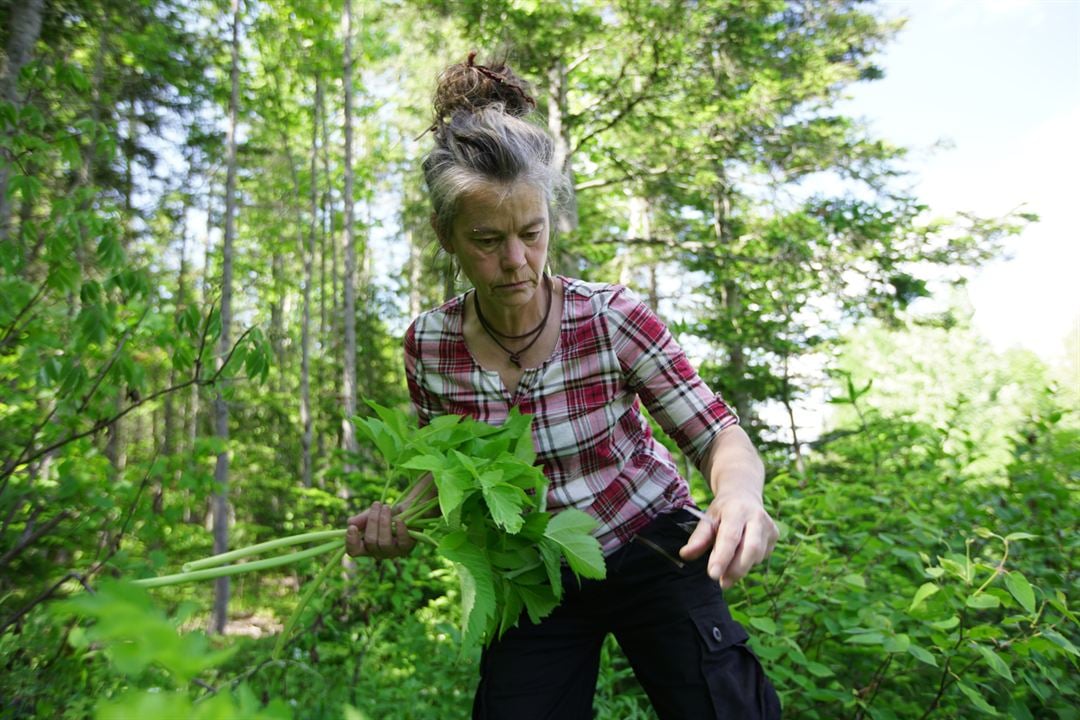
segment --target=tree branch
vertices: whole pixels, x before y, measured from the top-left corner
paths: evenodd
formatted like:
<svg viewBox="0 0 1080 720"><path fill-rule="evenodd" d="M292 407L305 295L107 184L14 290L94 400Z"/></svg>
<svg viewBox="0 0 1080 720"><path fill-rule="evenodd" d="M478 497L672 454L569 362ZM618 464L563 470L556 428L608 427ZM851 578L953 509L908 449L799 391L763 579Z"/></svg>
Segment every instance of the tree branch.
<svg viewBox="0 0 1080 720"><path fill-rule="evenodd" d="M0 338L0 350L7 346L16 336L16 328L19 322L22 318L38 301L44 293L47 287L47 279L43 281L35 294L29 301L19 312L5 330L2 338Z"/></svg>
<svg viewBox="0 0 1080 720"><path fill-rule="evenodd" d="M80 414L85 410L87 406L111 368L119 356L131 335L143 321L150 310L149 305L136 322L125 331L112 355L104 367L99 373L93 385L84 397L78 409L76 414Z"/></svg>
<svg viewBox="0 0 1080 720"><path fill-rule="evenodd" d="M70 511L64 510L56 516L51 519L31 532L29 532L33 526L32 521L28 521L27 527L17 544L2 556L0 556L0 568L4 567L12 560L19 555L30 545L46 534L53 530L59 523L73 515Z"/></svg>
<svg viewBox="0 0 1080 720"><path fill-rule="evenodd" d="M646 176L661 175L668 172L671 169L666 165L659 168L655 168L637 173L626 173L623 177L591 180L575 184L574 188L575 192L627 182Z"/></svg>
<svg viewBox="0 0 1080 720"><path fill-rule="evenodd" d="M116 538L110 543L111 547L107 555L103 558L95 561L89 570L84 573L72 571L67 573L60 579L7 619L0 626L0 634L39 604L49 598L66 582L71 579L77 579L87 592L93 594L93 590L87 579L96 575L115 554L119 551L122 540L127 531L136 507L149 480L154 463L159 455L160 446L155 446L155 451L138 490L128 507L125 519L120 531ZM66 510L53 520L59 521L64 516L71 516L70 512Z"/></svg>
<svg viewBox="0 0 1080 720"><path fill-rule="evenodd" d="M204 380L199 377L201 369L201 355L202 347L205 343L205 331L202 339L199 357L196 361L196 369L194 377L158 391L138 400L111 417L98 420L87 430L71 434L37 451L30 452L33 440L24 449L18 457L8 463L0 476L4 479L0 489L1 493L17 466L30 462L60 447L98 432L119 420L134 410L164 395L195 385L202 386L213 385L228 366L236 350L251 331L250 328L244 331L231 348L220 368L209 378Z"/></svg>

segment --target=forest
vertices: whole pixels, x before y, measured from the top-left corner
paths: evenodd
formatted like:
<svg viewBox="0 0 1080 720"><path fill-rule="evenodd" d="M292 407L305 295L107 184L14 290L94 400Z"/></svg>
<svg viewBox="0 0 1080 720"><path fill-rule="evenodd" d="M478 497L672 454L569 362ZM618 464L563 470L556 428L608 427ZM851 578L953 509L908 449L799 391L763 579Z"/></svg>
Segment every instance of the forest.
<svg viewBox="0 0 1080 720"><path fill-rule="evenodd" d="M668 323L708 384L735 408L766 462L765 504L782 531L774 554L726 594L792 719L1080 718L1080 637L1075 600L1080 499L1080 366L1056 366L1025 350L997 351L974 329L963 283L1038 216L939 215L913 192L901 148L838 108L848 90L883 77L879 57L904 24L879 4L857 0L573 0L0 0L0 706L0 718L461 718L469 715L478 677L477 600L465 551L426 547L394 562L342 557L339 536L349 516L408 485L423 464L402 450L436 436L417 432L405 382L401 338L411 318L467 289L447 255L437 252L420 164L431 145L431 94L438 71L467 57L506 59L530 84L574 196L554 220L551 268L562 275L629 286ZM292 562L222 577L144 587L210 556L300 535L323 543ZM604 645L594 716L606 720L656 717L614 641ZM708 502L708 487L686 461L695 498Z"/></svg>

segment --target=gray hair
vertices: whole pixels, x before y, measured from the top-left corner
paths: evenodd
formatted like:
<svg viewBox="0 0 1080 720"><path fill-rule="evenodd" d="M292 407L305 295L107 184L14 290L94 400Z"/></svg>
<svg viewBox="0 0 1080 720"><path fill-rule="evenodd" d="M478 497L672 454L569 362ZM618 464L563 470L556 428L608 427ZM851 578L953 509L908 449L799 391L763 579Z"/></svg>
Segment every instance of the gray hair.
<svg viewBox="0 0 1080 720"><path fill-rule="evenodd" d="M482 186L496 184L510 185L517 182L526 182L541 190L547 201L550 219L549 230L553 237L557 209L566 201L571 191L568 178L554 163L555 149L553 139L546 129L507 112L502 103L495 102L476 109L466 108L457 110L447 122L438 119L435 128L436 145L423 162L422 166L433 209L433 225L441 242L449 239L462 196Z"/></svg>

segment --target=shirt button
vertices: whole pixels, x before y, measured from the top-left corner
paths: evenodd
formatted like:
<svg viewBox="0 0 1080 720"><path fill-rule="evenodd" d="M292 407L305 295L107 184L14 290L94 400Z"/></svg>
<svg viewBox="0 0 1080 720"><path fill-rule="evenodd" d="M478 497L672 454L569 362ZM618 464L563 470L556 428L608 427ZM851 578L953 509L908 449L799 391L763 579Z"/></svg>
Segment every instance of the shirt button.
<svg viewBox="0 0 1080 720"><path fill-rule="evenodd" d="M712 634L714 638L717 642L722 642L722 633L719 627L714 626L712 629Z"/></svg>

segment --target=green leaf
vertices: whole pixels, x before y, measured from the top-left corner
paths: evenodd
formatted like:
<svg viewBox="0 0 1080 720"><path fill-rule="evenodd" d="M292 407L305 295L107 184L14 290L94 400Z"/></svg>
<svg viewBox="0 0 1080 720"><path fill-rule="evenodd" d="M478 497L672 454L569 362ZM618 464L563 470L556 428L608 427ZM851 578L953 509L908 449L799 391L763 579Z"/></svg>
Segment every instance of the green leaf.
<svg viewBox="0 0 1080 720"><path fill-rule="evenodd" d="M997 710L987 703L980 693L962 681L958 681L956 684L961 691L971 702L979 710L988 714L997 715Z"/></svg>
<svg viewBox="0 0 1080 720"><path fill-rule="evenodd" d="M969 563L965 558L962 562L949 558L939 558L939 562L942 568L967 583L971 583L973 571Z"/></svg>
<svg viewBox="0 0 1080 720"><path fill-rule="evenodd" d="M441 470L434 473L433 478L437 489L440 508L444 517L448 517L458 509L472 492L476 490L476 482L461 467Z"/></svg>
<svg viewBox="0 0 1080 720"><path fill-rule="evenodd" d="M1036 539L1040 536L1035 535L1025 532L1015 532L1009 534L1005 536L1005 539L1010 542L1017 540L1031 540Z"/></svg>
<svg viewBox="0 0 1080 720"><path fill-rule="evenodd" d="M562 583L561 561L562 553L560 547L554 542L546 537L542 537L539 542L538 546L550 584L556 598L562 598Z"/></svg>
<svg viewBox="0 0 1080 720"><path fill-rule="evenodd" d="M603 579L606 572L603 555L598 541L590 534L596 527L596 521L584 512L568 507L556 514L549 523L545 531L545 537L558 544L570 567L577 575L595 579Z"/></svg>
<svg viewBox="0 0 1080 720"><path fill-rule="evenodd" d="M172 623L153 606L145 590L126 582L103 581L94 595L83 594L54 605L54 612L63 617L74 616L95 621L86 631L86 640L103 645L117 670L128 675L138 675L151 665L158 665L170 673L176 685L181 686L203 671L221 664L237 650L238 646L219 651L210 651L208 640L201 632L180 635Z"/></svg>
<svg viewBox="0 0 1080 720"><path fill-rule="evenodd" d="M163 692L139 690L128 690L115 699L104 700L97 706L94 717L98 720L131 720L131 718L151 718L178 717L190 718L193 710L190 701L185 694L177 692Z"/></svg>
<svg viewBox="0 0 1080 720"><path fill-rule="evenodd" d="M1080 652L1070 640L1054 630L1048 628L1043 630L1039 633L1074 656L1080 656Z"/></svg>
<svg viewBox="0 0 1080 720"><path fill-rule="evenodd" d="M503 596L503 604L498 632L500 637L508 630L516 626L524 609L524 602L520 594L512 582L502 582Z"/></svg>
<svg viewBox="0 0 1080 720"><path fill-rule="evenodd" d="M984 645L975 645L976 649L983 657L991 669L1000 676L1010 682L1014 682L1013 676L1010 670L1006 664L996 652L990 648Z"/></svg>
<svg viewBox="0 0 1080 720"><path fill-rule="evenodd" d="M100 238L97 249L97 255L102 264L112 267L121 265L125 259L125 253L119 238L109 234L105 234Z"/></svg>
<svg viewBox="0 0 1080 720"><path fill-rule="evenodd" d="M929 623L932 627L944 631L951 630L959 625L960 621L959 617L954 615L944 620L936 621Z"/></svg>
<svg viewBox="0 0 1080 720"><path fill-rule="evenodd" d="M777 631L776 623L770 618L766 617L751 617L748 621L751 626L768 634L775 635Z"/></svg>
<svg viewBox="0 0 1080 720"><path fill-rule="evenodd" d="M1000 607L1000 601L998 597L984 593L970 595L966 601L966 605L971 608L978 609L988 609Z"/></svg>
<svg viewBox="0 0 1080 720"><path fill-rule="evenodd" d="M453 562L459 578L462 601L462 649L475 646L484 640L495 619L496 603L496 593L494 577L490 563L482 549L471 544L463 530L449 533L439 544L437 549L444 557Z"/></svg>
<svg viewBox="0 0 1080 720"><path fill-rule="evenodd" d="M373 418L359 419L356 425L358 430L374 443L386 462L392 466L398 459L400 453L401 441L399 437L381 421Z"/></svg>
<svg viewBox="0 0 1080 720"><path fill-rule="evenodd" d="M517 585L516 588L522 598L531 621L536 624L553 611L559 602L559 598L555 597L549 586L539 585Z"/></svg>
<svg viewBox="0 0 1080 720"><path fill-rule="evenodd" d="M848 574L843 577L841 581L850 586L865 589L867 587L865 579L862 575L856 574Z"/></svg>
<svg viewBox="0 0 1080 720"><path fill-rule="evenodd" d="M481 487L485 489L492 488L499 484L502 480L504 475L503 471L496 469L490 469L479 474L478 481Z"/></svg>
<svg viewBox="0 0 1080 720"><path fill-rule="evenodd" d="M20 194L26 202L32 204L36 201L40 193L42 185L41 181L36 178L29 176L16 174L10 177L9 181L8 192L9 197L13 199L16 194Z"/></svg>
<svg viewBox="0 0 1080 720"><path fill-rule="evenodd" d="M926 649L914 644L910 644L906 651L921 662L934 667L938 667L935 657L928 651Z"/></svg>
<svg viewBox="0 0 1080 720"><path fill-rule="evenodd" d="M396 435L400 438L405 438L410 432L409 428L410 422L407 416L401 410L391 409L383 406L371 400L366 400L366 404L373 409L385 425Z"/></svg>
<svg viewBox="0 0 1080 720"><path fill-rule="evenodd" d="M847 638L846 642L853 644L876 645L884 644L885 638L881 632L873 631L855 634Z"/></svg>
<svg viewBox="0 0 1080 720"><path fill-rule="evenodd" d="M104 344L107 338L107 315L104 308L100 305L86 305L80 311L77 318L77 323L82 340L87 343Z"/></svg>
<svg viewBox="0 0 1080 720"><path fill-rule="evenodd" d="M924 603L926 599L940 590L939 586L933 583L925 583L917 590L908 609L909 613Z"/></svg>
<svg viewBox="0 0 1080 720"><path fill-rule="evenodd" d="M48 286L54 289L62 291L72 291L79 287L80 271L77 265L67 262L59 262L50 266L47 277L47 282Z"/></svg>
<svg viewBox="0 0 1080 720"><path fill-rule="evenodd" d="M521 530L524 524L524 520L521 514L523 508L527 501L527 497L521 489L507 484L500 484L482 488L483 496L495 524L503 528L510 534L515 534Z"/></svg>
<svg viewBox="0 0 1080 720"><path fill-rule="evenodd" d="M73 169L80 167L82 163L81 150L77 139L71 136L67 136L59 139L56 143L60 151L61 157L66 164Z"/></svg>
<svg viewBox="0 0 1080 720"><path fill-rule="evenodd" d="M1023 574L1018 571L1009 571L1005 577L1005 583L1006 587L1010 593L1025 610L1030 614L1035 613L1035 597L1033 589L1031 585Z"/></svg>
<svg viewBox="0 0 1080 720"><path fill-rule="evenodd" d="M473 477L479 480L480 474L476 464L470 457L458 450L455 449L451 451L453 456Z"/></svg>
<svg viewBox="0 0 1080 720"><path fill-rule="evenodd" d="M1075 624L1080 625L1080 622L1068 606L1067 597L1064 592L1060 590L1056 590L1053 596L1048 598L1051 605L1069 619Z"/></svg>
<svg viewBox="0 0 1080 720"><path fill-rule="evenodd" d="M905 634L899 634L887 638L883 644L883 648L886 652L893 653L902 653L907 651L911 645L910 637Z"/></svg>
<svg viewBox="0 0 1080 720"><path fill-rule="evenodd" d="M399 465L400 468L427 471L434 473L442 470L447 467L447 462L445 458L437 455L427 454L413 457Z"/></svg>
<svg viewBox="0 0 1080 720"><path fill-rule="evenodd" d="M820 663L812 661L808 661L804 666L807 671L816 677L821 678L833 677L835 674L830 668Z"/></svg>

